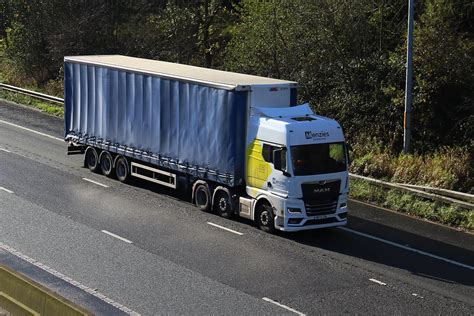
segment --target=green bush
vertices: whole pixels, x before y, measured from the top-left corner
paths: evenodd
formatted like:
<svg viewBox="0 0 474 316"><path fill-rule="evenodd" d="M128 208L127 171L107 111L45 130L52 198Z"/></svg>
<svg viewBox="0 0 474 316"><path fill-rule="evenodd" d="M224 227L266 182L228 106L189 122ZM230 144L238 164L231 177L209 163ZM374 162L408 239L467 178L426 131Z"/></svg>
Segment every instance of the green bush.
<svg viewBox="0 0 474 316"><path fill-rule="evenodd" d="M422 185L466 192L473 192L474 180L474 151L467 146L461 147L444 147L434 153L425 155L411 154L407 155L403 154L395 155L386 150L375 149L371 151L359 145L354 151L353 156L355 156L350 167L351 172L362 175L394 182Z"/></svg>
<svg viewBox="0 0 474 316"><path fill-rule="evenodd" d="M395 189L385 189L361 179L351 179L350 186L350 197L356 199L382 206L393 210L429 220L452 226L469 230L474 230L474 211L461 208L461 207L438 202L416 196L406 192Z"/></svg>

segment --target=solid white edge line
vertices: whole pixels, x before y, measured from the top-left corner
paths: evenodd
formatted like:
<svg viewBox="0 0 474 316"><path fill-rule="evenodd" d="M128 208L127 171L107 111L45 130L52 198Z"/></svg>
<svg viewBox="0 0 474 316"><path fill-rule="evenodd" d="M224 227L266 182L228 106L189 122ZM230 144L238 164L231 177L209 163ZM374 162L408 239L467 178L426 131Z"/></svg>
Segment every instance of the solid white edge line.
<svg viewBox="0 0 474 316"><path fill-rule="evenodd" d="M474 266L472 266L455 261L439 256L407 246L403 245L387 240L374 236L367 234L345 227L337 227L340 229L349 232L371 239L396 247L416 253L422 255L426 256L446 262L455 265L472 270L474 270Z"/></svg>
<svg viewBox="0 0 474 316"><path fill-rule="evenodd" d="M0 186L0 190L4 191L8 193L13 194L14 192L10 190Z"/></svg>
<svg viewBox="0 0 474 316"><path fill-rule="evenodd" d="M296 314L302 316L307 315L303 313L296 310L292 308L277 302L269 298L265 297L263 297L262 300L269 302L283 308Z"/></svg>
<svg viewBox="0 0 474 316"><path fill-rule="evenodd" d="M368 280L378 284L385 286L387 285L387 284L383 282L373 278L372 278Z"/></svg>
<svg viewBox="0 0 474 316"><path fill-rule="evenodd" d="M115 234L110 232L106 230L101 230L101 232L102 232L113 237L123 241L127 243L132 244L133 242L127 239Z"/></svg>
<svg viewBox="0 0 474 316"><path fill-rule="evenodd" d="M1 123L15 127L21 129L37 134L46 137L63 142L64 142L64 139L53 136L25 127L9 122L2 120L0 120L0 124Z"/></svg>
<svg viewBox="0 0 474 316"><path fill-rule="evenodd" d="M8 150L3 148L0 148L0 151L4 151L5 152L10 153L12 152Z"/></svg>
<svg viewBox="0 0 474 316"><path fill-rule="evenodd" d="M139 316L140 314L117 302L102 294L95 289L90 288L76 281L53 269L48 266L41 263L36 260L31 258L12 248L0 242L0 249L2 249L21 259L26 261L35 266L45 271L66 282L86 292L124 312L134 316Z"/></svg>
<svg viewBox="0 0 474 316"><path fill-rule="evenodd" d="M244 234L231 229L225 227L211 222L207 222L207 224L213 226L227 231L238 235L242 235Z"/></svg>
<svg viewBox="0 0 474 316"><path fill-rule="evenodd" d="M81 178L84 180L97 185L107 188L109 188L109 186L93 180L86 178Z"/></svg>

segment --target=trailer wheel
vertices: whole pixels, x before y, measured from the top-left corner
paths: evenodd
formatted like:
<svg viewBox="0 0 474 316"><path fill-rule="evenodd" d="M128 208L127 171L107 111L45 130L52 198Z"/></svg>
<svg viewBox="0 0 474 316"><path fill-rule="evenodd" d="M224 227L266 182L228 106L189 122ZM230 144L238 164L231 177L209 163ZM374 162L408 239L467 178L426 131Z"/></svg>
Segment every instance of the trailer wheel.
<svg viewBox="0 0 474 316"><path fill-rule="evenodd" d="M118 180L122 182L127 182L130 176L130 173L128 163L126 159L122 156L121 156L117 158L115 165L115 173Z"/></svg>
<svg viewBox="0 0 474 316"><path fill-rule="evenodd" d="M275 230L274 221L274 217L273 213L272 208L269 204L265 203L261 203L258 207L255 218L255 221L258 227L263 231L269 233L273 233Z"/></svg>
<svg viewBox="0 0 474 316"><path fill-rule="evenodd" d="M99 167L98 160L98 155L96 149L93 147L88 147L86 150L84 163L86 167L87 167L93 172L97 172Z"/></svg>
<svg viewBox="0 0 474 316"><path fill-rule="evenodd" d="M211 208L211 196L208 187L204 184L199 184L195 190L195 203L198 208L202 211L208 212Z"/></svg>
<svg viewBox="0 0 474 316"><path fill-rule="evenodd" d="M214 201L214 207L217 212L221 217L226 218L231 218L233 214L233 207L231 198L227 192L223 190L219 190L216 194Z"/></svg>
<svg viewBox="0 0 474 316"><path fill-rule="evenodd" d="M113 161L112 157L110 153L106 151L103 151L101 154L99 161L100 163L101 170L104 176L111 177L113 174Z"/></svg>

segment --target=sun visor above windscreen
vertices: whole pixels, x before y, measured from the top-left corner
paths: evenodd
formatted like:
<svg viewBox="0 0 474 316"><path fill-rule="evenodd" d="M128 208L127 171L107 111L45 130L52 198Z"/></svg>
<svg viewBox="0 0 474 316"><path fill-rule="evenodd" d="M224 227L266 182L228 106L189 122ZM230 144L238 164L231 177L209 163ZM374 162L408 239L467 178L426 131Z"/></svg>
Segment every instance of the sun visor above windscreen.
<svg viewBox="0 0 474 316"><path fill-rule="evenodd" d="M292 107L283 108L277 107L252 107L251 111L251 115L256 116L261 116L274 118L281 117L296 117L310 115L314 115L314 113L311 109L309 103L304 104Z"/></svg>

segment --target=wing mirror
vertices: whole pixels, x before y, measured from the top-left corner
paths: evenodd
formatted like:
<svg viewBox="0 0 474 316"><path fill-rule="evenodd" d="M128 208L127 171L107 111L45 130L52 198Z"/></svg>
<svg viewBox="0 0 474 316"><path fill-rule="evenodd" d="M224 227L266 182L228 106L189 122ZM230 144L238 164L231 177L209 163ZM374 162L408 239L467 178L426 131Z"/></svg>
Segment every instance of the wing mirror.
<svg viewBox="0 0 474 316"><path fill-rule="evenodd" d="M283 176L284 175L288 177L292 176L287 172L286 150L287 149L282 148L278 148L280 149L275 149L273 152L273 160L274 168L283 172Z"/></svg>

